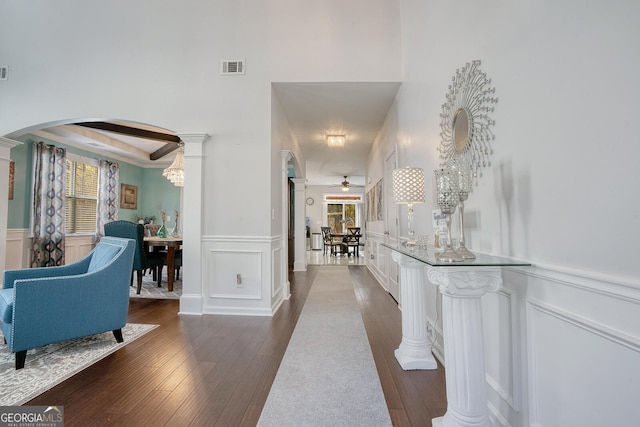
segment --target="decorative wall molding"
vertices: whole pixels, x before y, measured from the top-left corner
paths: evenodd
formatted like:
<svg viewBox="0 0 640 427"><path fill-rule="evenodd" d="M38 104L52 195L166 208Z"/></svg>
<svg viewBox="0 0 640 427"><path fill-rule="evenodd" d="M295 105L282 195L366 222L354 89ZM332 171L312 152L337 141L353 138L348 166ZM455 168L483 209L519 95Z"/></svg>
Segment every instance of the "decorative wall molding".
<svg viewBox="0 0 640 427"><path fill-rule="evenodd" d="M518 319L517 306L513 291L503 287L498 290L494 295L486 295L484 303L487 297L497 297L496 304L501 305L500 296L504 299L508 312L508 319L500 319L507 329L505 332L505 339L509 339L510 346L510 360L512 380L510 386L512 391L507 390L503 384L491 375L490 371L486 371L486 380L488 384L500 397L504 401L509 404L513 410L519 411L521 407L521 397L522 379L521 370L523 365L519 342L520 323ZM485 317L489 314L485 312Z"/></svg>
<svg viewBox="0 0 640 427"><path fill-rule="evenodd" d="M203 243L212 242L229 243L229 242L252 243L271 243L279 241L282 241L282 235L270 236L232 236L210 235L204 235L200 238Z"/></svg>
<svg viewBox="0 0 640 427"><path fill-rule="evenodd" d="M285 299L284 289L286 277L281 274L282 243L281 236L231 236L208 235L201 236L202 268L202 299L200 304L200 313L259 316L272 316ZM198 302L194 294L185 300L185 312L189 301L189 310L198 309ZM241 275L242 285L238 287L236 283L237 274Z"/></svg>
<svg viewBox="0 0 640 427"><path fill-rule="evenodd" d="M7 229L6 250L6 269L20 269L29 267L31 240L31 233L29 229Z"/></svg>
<svg viewBox="0 0 640 427"><path fill-rule="evenodd" d="M561 308L534 299L528 298L527 300L528 306L542 313L555 317L555 318L570 324L592 334L594 334L639 353L640 353L640 337L631 335L596 322Z"/></svg>
<svg viewBox="0 0 640 427"><path fill-rule="evenodd" d="M248 299L259 300L263 298L261 277L262 265L262 251L248 250L225 250L209 249L207 253L206 265L208 281L208 292L204 297L219 299ZM240 284L238 284L236 277L240 275ZM237 261L242 258L242 262ZM236 286L231 286L232 282Z"/></svg>
<svg viewBox="0 0 640 427"><path fill-rule="evenodd" d="M536 264L528 269L513 267L505 268L505 270L514 271L527 276L581 289L600 294L640 304L640 280L633 278L621 277L586 271L567 268L546 264Z"/></svg>

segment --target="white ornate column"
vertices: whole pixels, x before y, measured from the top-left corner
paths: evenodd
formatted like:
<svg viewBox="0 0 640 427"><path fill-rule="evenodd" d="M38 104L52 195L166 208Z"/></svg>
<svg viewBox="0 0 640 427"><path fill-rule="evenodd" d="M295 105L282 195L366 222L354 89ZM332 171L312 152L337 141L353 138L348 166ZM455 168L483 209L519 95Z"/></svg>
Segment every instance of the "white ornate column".
<svg viewBox="0 0 640 427"><path fill-rule="evenodd" d="M7 228L8 208L8 186L10 155L10 150L15 147L22 144L22 142L12 140L4 137L0 137L0 201L1 199L0 208L0 272L5 271L6 257ZM0 285L2 282L2 277L0 277Z"/></svg>
<svg viewBox="0 0 640 427"><path fill-rule="evenodd" d="M431 352L428 341L426 306L426 291L424 277L424 263L405 256L392 250L392 258L400 265L401 283L402 327L402 341L398 349L394 353L397 360L403 370L420 370L437 369L437 363Z"/></svg>
<svg viewBox="0 0 640 427"><path fill-rule="evenodd" d="M203 308L202 267L202 201L204 188L203 183L203 144L208 138L209 134L178 134L185 144L184 151L185 183L183 190L182 222L183 240L183 291L180 301L180 314L202 314Z"/></svg>
<svg viewBox="0 0 640 427"><path fill-rule="evenodd" d="M289 195L288 172L288 166L289 162L293 157L293 153L288 150L281 150L281 183L282 187L281 198L281 217L282 221L281 225L282 247L281 261L280 265L283 291L283 299L290 299L290 282L288 276L288 256L289 246L288 238L289 216Z"/></svg>
<svg viewBox="0 0 640 427"><path fill-rule="evenodd" d="M292 178L295 187L294 192L294 221L295 225L294 236L294 271L306 271L306 237L305 228L306 224L305 217L305 208L306 180L303 178Z"/></svg>
<svg viewBox="0 0 640 427"><path fill-rule="evenodd" d="M495 292L501 284L501 267L484 267L462 266L456 267L428 266L428 278L433 284L438 285L442 296L442 308L445 367L448 407L444 417L433 419L433 426L454 427L490 427L487 404L481 302L480 297L487 292Z"/></svg>

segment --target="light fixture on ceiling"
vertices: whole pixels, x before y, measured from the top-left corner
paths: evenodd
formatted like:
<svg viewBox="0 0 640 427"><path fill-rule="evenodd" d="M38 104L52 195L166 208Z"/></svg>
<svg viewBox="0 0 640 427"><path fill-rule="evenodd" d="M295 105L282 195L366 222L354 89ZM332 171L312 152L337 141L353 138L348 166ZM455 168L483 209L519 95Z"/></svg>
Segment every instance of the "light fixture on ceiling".
<svg viewBox="0 0 640 427"><path fill-rule="evenodd" d="M343 147L345 143L346 139L346 136L342 134L338 135L339 134L327 134L326 137L327 143L329 147Z"/></svg>
<svg viewBox="0 0 640 427"><path fill-rule="evenodd" d="M180 144L177 154L172 164L167 168L163 170L163 175L176 186L180 187L184 187L184 145Z"/></svg>

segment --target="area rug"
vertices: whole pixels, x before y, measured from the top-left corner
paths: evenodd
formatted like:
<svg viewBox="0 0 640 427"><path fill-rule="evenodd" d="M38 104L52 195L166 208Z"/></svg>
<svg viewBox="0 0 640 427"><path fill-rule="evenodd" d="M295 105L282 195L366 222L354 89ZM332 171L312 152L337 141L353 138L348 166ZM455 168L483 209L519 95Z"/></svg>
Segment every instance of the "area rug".
<svg viewBox="0 0 640 427"><path fill-rule="evenodd" d="M15 355L9 351L6 345L0 346L0 406L14 406L23 404L119 349L150 331L159 325L135 324L126 324L122 331L124 343L117 343L111 331L91 336L53 344L28 351L24 369L15 370ZM0 342L4 342L4 338L0 333Z"/></svg>
<svg viewBox="0 0 640 427"><path fill-rule="evenodd" d="M348 267L320 267L286 351L258 422L258 426L388 426L392 425L366 332L356 299Z"/></svg>
<svg viewBox="0 0 640 427"><path fill-rule="evenodd" d="M164 273L164 268L160 287L158 287L151 274L147 274L143 275L143 280L140 294L136 294L137 288L137 279L134 278L134 285L130 287L130 298L171 299L180 299L182 292L182 280L174 280L173 291L169 293L166 273Z"/></svg>

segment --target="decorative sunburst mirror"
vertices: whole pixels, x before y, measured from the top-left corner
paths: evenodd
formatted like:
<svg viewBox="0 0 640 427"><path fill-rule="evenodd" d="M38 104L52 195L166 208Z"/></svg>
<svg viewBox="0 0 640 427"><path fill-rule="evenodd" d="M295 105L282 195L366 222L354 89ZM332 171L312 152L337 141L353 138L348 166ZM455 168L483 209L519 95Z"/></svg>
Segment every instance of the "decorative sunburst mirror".
<svg viewBox="0 0 640 427"><path fill-rule="evenodd" d="M490 165L490 156L492 152L491 143L495 138L490 128L496 123L490 116L499 98L493 96L495 88L491 87L491 80L479 69L480 61L475 60L456 71L446 97L446 102L442 105L441 120L441 143L439 148L441 163L443 167L448 160L455 157L461 158L470 164L473 172L473 176L477 179L482 168Z"/></svg>

